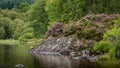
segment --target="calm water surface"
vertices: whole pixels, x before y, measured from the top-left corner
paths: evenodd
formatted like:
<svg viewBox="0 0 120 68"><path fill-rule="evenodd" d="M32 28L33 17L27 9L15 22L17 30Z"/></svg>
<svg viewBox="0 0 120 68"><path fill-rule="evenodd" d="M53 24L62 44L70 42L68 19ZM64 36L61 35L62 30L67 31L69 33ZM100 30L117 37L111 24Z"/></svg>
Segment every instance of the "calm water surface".
<svg viewBox="0 0 120 68"><path fill-rule="evenodd" d="M29 54L28 50L29 46L23 45L0 45L0 68L17 68L14 66L18 64L22 64L25 66L22 68L108 68L106 67L111 68L120 68L120 66L118 63L117 65L111 64L105 63L107 64L101 65L103 64L91 63L86 61L86 62L84 61L72 60L71 57L67 56L57 55L47 55L35 54L33 55Z"/></svg>

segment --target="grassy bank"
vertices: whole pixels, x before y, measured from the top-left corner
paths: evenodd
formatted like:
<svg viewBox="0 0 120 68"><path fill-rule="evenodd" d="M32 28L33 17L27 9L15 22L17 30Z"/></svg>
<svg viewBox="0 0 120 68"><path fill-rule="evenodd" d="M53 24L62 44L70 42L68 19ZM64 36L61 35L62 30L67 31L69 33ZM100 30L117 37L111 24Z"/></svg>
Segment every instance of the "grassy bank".
<svg viewBox="0 0 120 68"><path fill-rule="evenodd" d="M12 44L10 45L14 44L18 44L20 42L18 40L8 39L6 40L0 40L0 44Z"/></svg>
<svg viewBox="0 0 120 68"><path fill-rule="evenodd" d="M0 44L8 44L12 45L17 44L24 44L28 45L33 46L39 45L42 41L42 39L31 39L23 41L16 40L10 39L2 40L4 39L0 40Z"/></svg>

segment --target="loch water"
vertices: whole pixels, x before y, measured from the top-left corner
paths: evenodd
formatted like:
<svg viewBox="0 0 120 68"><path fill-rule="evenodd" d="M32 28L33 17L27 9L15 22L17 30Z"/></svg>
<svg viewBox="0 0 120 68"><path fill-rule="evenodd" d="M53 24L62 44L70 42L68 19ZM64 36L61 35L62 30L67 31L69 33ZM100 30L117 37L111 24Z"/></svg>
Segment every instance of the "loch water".
<svg viewBox="0 0 120 68"><path fill-rule="evenodd" d="M0 44L0 68L120 68L120 64L119 63L117 64L111 64L107 63L101 64L95 62L91 62L78 60L73 59L69 56L61 55L53 55L37 54L30 54L29 51L29 46L25 45L14 45L4 44ZM23 67L16 67L16 65L23 65Z"/></svg>

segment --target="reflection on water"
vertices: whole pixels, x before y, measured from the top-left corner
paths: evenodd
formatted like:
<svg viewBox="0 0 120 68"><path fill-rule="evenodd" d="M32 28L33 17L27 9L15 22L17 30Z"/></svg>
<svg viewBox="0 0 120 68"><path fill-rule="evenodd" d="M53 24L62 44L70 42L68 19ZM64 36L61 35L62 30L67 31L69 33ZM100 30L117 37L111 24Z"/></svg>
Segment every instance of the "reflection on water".
<svg viewBox="0 0 120 68"><path fill-rule="evenodd" d="M28 46L20 45L0 45L0 68L15 68L15 65L19 64L23 64L24 66L24 68L38 68L34 66L36 66L35 62L36 64L38 61L28 53ZM41 66L37 67L40 68L40 67Z"/></svg>
<svg viewBox="0 0 120 68"><path fill-rule="evenodd" d="M120 68L120 67L119 63L118 66L112 64L108 65L107 64L104 66L101 65L96 63L91 63L86 61L72 60L71 57L67 56L57 55L50 55L38 54L30 55L28 52L28 50L29 46L23 45L0 45L0 68L17 68L15 67L17 64L21 64L25 66L22 68L107 68L105 67L112 68Z"/></svg>
<svg viewBox="0 0 120 68"><path fill-rule="evenodd" d="M72 58L68 56L56 55L44 55L38 54L34 54L34 55L44 66L44 68L97 68L101 67L97 64L88 62L89 61L84 61L80 60L82 61L76 60L72 60Z"/></svg>
<svg viewBox="0 0 120 68"><path fill-rule="evenodd" d="M71 63L70 57L69 59L67 56L53 55L44 55L36 54L33 56L37 56L35 57L43 64L45 68L72 68Z"/></svg>

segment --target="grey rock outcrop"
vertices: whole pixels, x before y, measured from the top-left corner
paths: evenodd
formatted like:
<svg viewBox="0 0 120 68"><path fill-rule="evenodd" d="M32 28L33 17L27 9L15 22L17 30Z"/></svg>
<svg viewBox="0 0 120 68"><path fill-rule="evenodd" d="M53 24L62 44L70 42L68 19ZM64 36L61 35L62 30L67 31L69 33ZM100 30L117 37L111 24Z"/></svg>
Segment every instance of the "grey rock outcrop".
<svg viewBox="0 0 120 68"><path fill-rule="evenodd" d="M71 36L68 37L59 37L49 38L44 41L43 40L43 44L42 42L41 45L37 47L32 49L31 52L34 53L46 53L49 54L47 53L51 54L53 53L56 54L60 53L65 54L63 53L67 54L68 52L68 55L71 50L70 47L73 45Z"/></svg>

